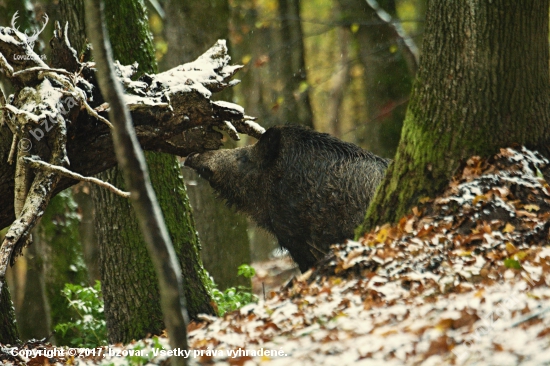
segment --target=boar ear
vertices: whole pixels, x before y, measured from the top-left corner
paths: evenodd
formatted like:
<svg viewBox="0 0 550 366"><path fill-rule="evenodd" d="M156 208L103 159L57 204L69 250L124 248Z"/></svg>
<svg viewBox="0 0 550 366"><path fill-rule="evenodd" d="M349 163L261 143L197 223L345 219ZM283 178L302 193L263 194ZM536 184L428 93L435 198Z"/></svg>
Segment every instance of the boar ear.
<svg viewBox="0 0 550 366"><path fill-rule="evenodd" d="M276 127L272 127L265 132L261 137L257 144L262 161L266 163L269 163L273 161L278 157L279 153L281 137L281 130Z"/></svg>

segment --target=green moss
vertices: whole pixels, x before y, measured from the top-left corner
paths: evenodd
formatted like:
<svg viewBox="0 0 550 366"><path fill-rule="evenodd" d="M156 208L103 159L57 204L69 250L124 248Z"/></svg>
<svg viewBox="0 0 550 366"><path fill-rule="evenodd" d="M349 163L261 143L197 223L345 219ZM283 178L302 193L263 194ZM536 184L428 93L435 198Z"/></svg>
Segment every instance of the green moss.
<svg viewBox="0 0 550 366"><path fill-rule="evenodd" d="M141 73L145 72L152 73L156 72L157 70L153 40L149 27L146 9L142 0L122 0L118 1L105 1L105 11L107 22L107 28L115 58L125 65L138 62L139 66L138 71Z"/></svg>
<svg viewBox="0 0 550 366"><path fill-rule="evenodd" d="M127 341L144 337L149 333L158 334L164 329L157 277L136 219L128 201L113 196L109 193L95 191L104 211L98 219L101 230L99 237L102 242L102 261L104 293L107 323L109 327L109 337L111 341ZM196 235L190 207L176 157L147 151L145 155L149 169L150 177L185 278L184 287L189 315L194 317L199 313L213 313L208 292L208 283L198 255L198 239ZM139 63L139 72L156 72L157 66L154 57L154 49L143 1L124 0L119 2L108 1L106 5L106 19L115 58L123 64ZM121 173L115 169L105 175L109 181L120 187L124 187Z"/></svg>

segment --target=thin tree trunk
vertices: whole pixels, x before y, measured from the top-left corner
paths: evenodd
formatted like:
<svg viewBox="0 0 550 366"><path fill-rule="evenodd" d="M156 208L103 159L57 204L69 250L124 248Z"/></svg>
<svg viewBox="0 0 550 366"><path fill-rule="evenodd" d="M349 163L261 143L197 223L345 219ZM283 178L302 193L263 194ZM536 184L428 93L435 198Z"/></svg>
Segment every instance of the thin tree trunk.
<svg viewBox="0 0 550 366"><path fill-rule="evenodd" d="M343 138L343 133L341 117L344 100L344 97L350 83L350 77L349 73L350 69L349 46L350 30L340 26L337 30L337 40L340 51L340 57L338 61L336 71L331 80L331 87L329 93L327 112L328 116L327 120L330 127L330 132L334 137ZM339 10L336 14L340 14Z"/></svg>
<svg viewBox="0 0 550 366"><path fill-rule="evenodd" d="M267 27L257 27L258 17L258 11L255 4L252 0L236 0L232 2L230 21L232 53L232 57L238 62L242 62L245 66L240 72L241 83L236 87L235 93L240 103L250 115L257 116L263 126L267 128L276 123L271 108L273 104L271 88L276 77L275 63L269 59L270 43L274 30ZM251 262L267 260L273 250L279 247L277 240L248 220L247 228ZM248 136L244 136L245 141L249 141Z"/></svg>
<svg viewBox="0 0 550 366"><path fill-rule="evenodd" d="M185 169L184 176L187 186L202 247L201 256L205 267L220 289L239 285L250 286L250 280L237 275L238 265L250 263L250 250L247 232L247 222L245 217L239 215L225 206L224 202L217 199L208 182L201 178L193 171ZM209 48L218 38L228 38L229 5L227 0L206 1L188 1L184 2L172 0L166 4L166 11L165 34L168 41L168 51L161 64L167 69L192 60L198 56L201 50ZM221 99L231 100L230 95L220 95ZM186 38L186 43L180 40Z"/></svg>
<svg viewBox="0 0 550 366"><path fill-rule="evenodd" d="M281 68L281 75L283 86L283 101L280 108L280 117L279 124L290 123L300 124L313 128L313 116L309 93L309 87L305 62L303 35L300 12L300 0L278 0L279 14L281 22L281 38L283 51L279 53Z"/></svg>
<svg viewBox="0 0 550 366"><path fill-rule="evenodd" d="M19 329L22 340L37 339L47 338L51 334L52 325L50 308L46 294L46 287L44 275L44 262L43 249L45 244L37 234L38 228L33 231L33 244L26 248L25 253L26 262L27 266L23 300L16 310L16 315ZM61 311L66 310L66 306L57 309Z"/></svg>
<svg viewBox="0 0 550 366"><path fill-rule="evenodd" d="M384 21L373 7L363 0L339 0L343 15L342 20L350 26L361 24L353 34L358 44L359 58L365 70L363 74L364 79L366 108L366 121L361 121L361 125L356 129L356 139L357 143L379 155L386 157L393 157L399 141L403 121L412 84L413 76L408 59L408 50L396 30L394 24ZM395 16L395 1L388 0L383 3L385 11Z"/></svg>
<svg viewBox="0 0 550 366"><path fill-rule="evenodd" d="M88 272L88 281L90 284L94 284L96 280L100 280L99 247L99 242L96 233L94 218L94 205L91 194L91 184L83 182L73 187L72 186L73 197L78 206L79 213L81 218L79 227L80 239L83 252L83 256Z"/></svg>
<svg viewBox="0 0 550 366"><path fill-rule="evenodd" d="M229 287L240 286L251 286L251 280L241 276L237 276L238 268L241 264L250 264L250 250L247 231L248 224L245 217L236 215L235 211L226 206L223 201L219 200L208 182L198 176L195 172L185 169L184 174L187 183L189 195L201 242L201 257L205 267L214 280L219 289L223 290Z"/></svg>
<svg viewBox="0 0 550 366"><path fill-rule="evenodd" d="M524 2L511 0L460 2L435 0L428 3L426 29L419 71L414 86L397 155L368 210L360 233L379 224L396 221L418 203L420 197L433 197L444 188L462 161L473 155L488 156L497 153L499 148L518 143L537 149L549 156L550 121L549 98L548 0Z"/></svg>

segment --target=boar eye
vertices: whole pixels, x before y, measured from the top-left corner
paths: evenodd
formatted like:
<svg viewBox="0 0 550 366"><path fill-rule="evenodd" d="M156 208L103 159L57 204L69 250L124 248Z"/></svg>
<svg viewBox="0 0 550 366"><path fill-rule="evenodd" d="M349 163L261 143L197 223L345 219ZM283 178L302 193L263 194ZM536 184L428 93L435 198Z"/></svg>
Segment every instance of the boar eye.
<svg viewBox="0 0 550 366"><path fill-rule="evenodd" d="M238 159L239 163L247 163L249 159L248 156L249 155L242 155L238 157Z"/></svg>

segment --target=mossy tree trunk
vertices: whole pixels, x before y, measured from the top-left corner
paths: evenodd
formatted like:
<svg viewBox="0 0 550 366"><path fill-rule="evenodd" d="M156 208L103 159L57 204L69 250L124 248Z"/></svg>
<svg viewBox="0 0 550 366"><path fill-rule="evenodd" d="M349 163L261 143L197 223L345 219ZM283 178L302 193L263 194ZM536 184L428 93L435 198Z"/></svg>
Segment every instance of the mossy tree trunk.
<svg viewBox="0 0 550 366"><path fill-rule="evenodd" d="M226 207L223 201L216 198L214 193L208 182L200 178L197 173L189 169L185 169L184 174L202 247L201 256L205 267L213 278L220 289L239 285L251 286L250 280L243 277L237 276L238 266L244 263L250 264L250 250L247 232L247 222L245 217L238 214ZM172 68L184 62L190 62L219 39L226 39L229 34L229 5L227 0L216 0L210 1L194 0L188 1L170 0L165 6L166 13L165 30L165 35L168 45L168 52L164 55L161 65L166 69ZM231 100L228 90L221 93L218 97L227 100Z"/></svg>
<svg viewBox="0 0 550 366"><path fill-rule="evenodd" d="M143 239L138 228L136 219L128 201L118 197L106 198L111 192L100 192L103 200L96 200L97 225L102 228L99 233L101 253L106 317L110 341L119 341L126 342L144 337L149 333L160 334L164 328L160 306L157 279ZM200 313L214 314L207 286L207 279L198 254L198 241L184 184L176 157L164 154L145 152L146 157L153 186L161 207L182 268L185 281L185 293L189 315L193 318ZM127 65L137 60L142 72L156 71L153 46L143 2L139 0L126 0L117 2L106 2L105 15L115 58ZM116 167L114 172L107 173L115 185L123 185L122 176ZM104 213L109 210L119 218L109 220ZM114 238L120 234L119 240Z"/></svg>
<svg viewBox="0 0 550 366"><path fill-rule="evenodd" d="M95 207L97 232L100 245L100 259L102 283L109 337L110 342L125 342L145 337L148 333L159 334L164 328L160 305L157 279L143 239L129 201L94 187L92 191ZM198 252L198 242L190 207L177 159L172 155L145 152L153 187L158 199L185 278L185 293L189 315L194 318L200 313L214 314L208 289L209 281L202 266ZM143 2L139 0L125 0L116 2L107 1L105 11L108 29L115 58L127 65L138 61L141 72L153 72L156 68L153 46ZM118 186L124 187L121 171L114 169L102 174L102 178ZM77 18L76 24L85 24L80 13L67 19ZM70 13L73 1L67 1L63 11Z"/></svg>
<svg viewBox="0 0 550 366"><path fill-rule="evenodd" d="M5 344L3 345L9 344L13 345L19 343L19 335L15 320L15 310L11 299L9 290L7 286L3 286L0 295L0 343Z"/></svg>
<svg viewBox="0 0 550 366"><path fill-rule="evenodd" d="M417 204L421 197L433 197L444 188L462 161L473 155L488 156L497 153L499 148L518 143L539 150L547 156L550 136L548 18L549 0L520 2L513 0L454 2L435 0L428 3L423 50L397 153L367 212L363 225L358 230L358 234L385 222L395 222Z"/></svg>

